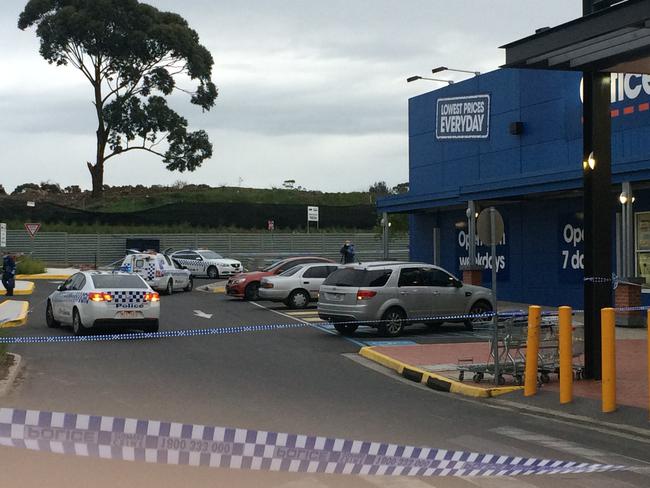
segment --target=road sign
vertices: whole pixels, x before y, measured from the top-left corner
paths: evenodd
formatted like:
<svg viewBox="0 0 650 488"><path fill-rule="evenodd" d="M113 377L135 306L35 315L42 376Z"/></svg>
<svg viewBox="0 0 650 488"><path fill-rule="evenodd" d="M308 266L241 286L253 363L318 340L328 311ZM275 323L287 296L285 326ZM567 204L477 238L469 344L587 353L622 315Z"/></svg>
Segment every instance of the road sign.
<svg viewBox="0 0 650 488"><path fill-rule="evenodd" d="M0 223L0 247L6 247L6 224L4 223Z"/></svg>
<svg viewBox="0 0 650 488"><path fill-rule="evenodd" d="M25 223L24 226L31 238L35 238L34 237L39 230L42 224L38 223Z"/></svg>
<svg viewBox="0 0 650 488"><path fill-rule="evenodd" d="M504 231L504 222L500 213L492 207L483 210L479 215L477 221L477 232L481 242L486 245L498 244L503 239ZM491 226L491 218L490 213L491 209L493 210L495 219L494 234L494 238L493 236Z"/></svg>
<svg viewBox="0 0 650 488"><path fill-rule="evenodd" d="M319 207L315 206L308 206L307 212L308 214L308 222L319 222Z"/></svg>

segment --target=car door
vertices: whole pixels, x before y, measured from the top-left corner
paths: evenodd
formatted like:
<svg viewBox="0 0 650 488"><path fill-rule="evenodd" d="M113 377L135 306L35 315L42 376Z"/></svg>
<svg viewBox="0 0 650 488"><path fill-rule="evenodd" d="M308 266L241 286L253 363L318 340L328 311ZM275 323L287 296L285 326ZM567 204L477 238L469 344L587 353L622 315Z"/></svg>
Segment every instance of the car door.
<svg viewBox="0 0 650 488"><path fill-rule="evenodd" d="M442 270L435 268L429 268L424 271L425 277L425 281L432 290L431 312L433 316L450 316L464 314L466 301L465 292L461 287L457 286L460 282L451 275Z"/></svg>
<svg viewBox="0 0 650 488"><path fill-rule="evenodd" d="M324 281L331 272L330 270L331 266L325 265L312 265L303 272L301 279L301 285L309 292L312 299L317 299L320 287Z"/></svg>
<svg viewBox="0 0 650 488"><path fill-rule="evenodd" d="M64 282L62 288L59 292L56 301L53 305L55 312L55 318L65 323L71 323L72 319L72 311L81 286L85 283L85 276L81 273L77 273Z"/></svg>
<svg viewBox="0 0 650 488"><path fill-rule="evenodd" d="M195 275L200 274L205 274L206 270L205 263L203 259L198 253L194 252L188 252L184 254L186 260L181 263L190 271Z"/></svg>
<svg viewBox="0 0 650 488"><path fill-rule="evenodd" d="M400 270L398 282L398 297L409 318L427 317L430 316L432 309L431 305L433 293L432 288L425 283L425 276L421 267L405 267Z"/></svg>

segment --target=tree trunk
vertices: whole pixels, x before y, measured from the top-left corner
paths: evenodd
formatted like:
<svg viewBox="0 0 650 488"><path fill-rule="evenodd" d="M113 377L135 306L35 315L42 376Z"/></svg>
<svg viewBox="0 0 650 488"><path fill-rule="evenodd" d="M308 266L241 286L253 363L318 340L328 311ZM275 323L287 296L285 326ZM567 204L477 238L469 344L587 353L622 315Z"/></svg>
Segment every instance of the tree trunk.
<svg viewBox="0 0 650 488"><path fill-rule="evenodd" d="M92 182L92 198L101 198L103 194L103 175L104 165L102 160L93 165L89 161L87 164L89 170L91 174Z"/></svg>

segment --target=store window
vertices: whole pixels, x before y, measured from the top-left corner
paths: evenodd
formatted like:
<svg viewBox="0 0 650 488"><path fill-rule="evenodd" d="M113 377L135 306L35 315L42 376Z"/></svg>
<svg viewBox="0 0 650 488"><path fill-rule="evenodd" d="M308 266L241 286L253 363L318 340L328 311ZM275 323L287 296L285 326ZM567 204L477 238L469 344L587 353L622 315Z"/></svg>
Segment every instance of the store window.
<svg viewBox="0 0 650 488"><path fill-rule="evenodd" d="M645 278L647 283L650 283L650 212L640 212L636 214L636 233L636 243L635 250L636 254L637 272L638 276Z"/></svg>

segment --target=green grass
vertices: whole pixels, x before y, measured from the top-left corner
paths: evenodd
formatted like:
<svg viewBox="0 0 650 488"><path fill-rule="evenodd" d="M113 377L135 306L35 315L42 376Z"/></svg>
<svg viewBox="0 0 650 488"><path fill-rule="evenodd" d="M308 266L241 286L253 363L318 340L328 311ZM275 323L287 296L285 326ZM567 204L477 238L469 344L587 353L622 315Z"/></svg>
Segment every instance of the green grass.
<svg viewBox="0 0 650 488"><path fill-rule="evenodd" d="M17 274L39 274L45 272L45 267L44 262L30 257L26 256L19 259L16 264Z"/></svg>

